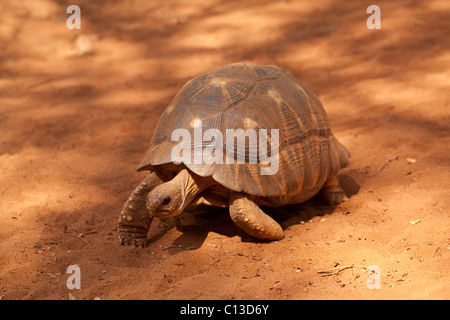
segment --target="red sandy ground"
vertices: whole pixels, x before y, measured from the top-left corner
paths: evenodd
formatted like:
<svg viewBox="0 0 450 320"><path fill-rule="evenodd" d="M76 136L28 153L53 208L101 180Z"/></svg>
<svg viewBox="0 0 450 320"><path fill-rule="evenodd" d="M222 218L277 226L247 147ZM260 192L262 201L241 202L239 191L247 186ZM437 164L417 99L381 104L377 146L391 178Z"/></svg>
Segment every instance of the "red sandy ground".
<svg viewBox="0 0 450 320"><path fill-rule="evenodd" d="M450 1L375 1L381 8L381 30L369 30L366 26L368 1L136 1L51 1L0 1L0 297L4 299L69 299L69 292L77 299L314 299L450 299L449 221L450 171ZM120 247L117 240L116 219L127 196L146 174L134 171L146 150L158 118L173 96L188 79L227 63L242 61L277 65L293 74L316 93L327 111L336 137L353 153L349 167L342 171L341 179L350 200L334 208L323 207L315 198L305 204L271 211L285 229L285 240L261 244L234 227L225 211L216 210L191 220L187 215L151 226L152 244L146 249ZM66 29L66 7L78 3L82 14L82 30ZM381 289L369 291L364 267L377 264L381 271ZM74 263L81 267L81 290L68 290L66 268ZM355 265L325 276L318 271ZM398 155L379 170L385 160Z"/></svg>

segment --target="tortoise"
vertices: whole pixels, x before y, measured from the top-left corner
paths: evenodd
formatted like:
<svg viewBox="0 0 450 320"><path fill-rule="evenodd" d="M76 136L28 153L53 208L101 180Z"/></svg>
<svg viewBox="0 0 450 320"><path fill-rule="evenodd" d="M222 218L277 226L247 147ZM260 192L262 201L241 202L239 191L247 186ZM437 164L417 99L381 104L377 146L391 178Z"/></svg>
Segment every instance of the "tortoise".
<svg viewBox="0 0 450 320"><path fill-rule="evenodd" d="M146 246L149 227L154 217L164 218L178 215L187 208L203 204L221 207L229 207L230 218L238 227L255 238L263 240L280 240L285 236L282 227L271 217L263 212L260 206L279 206L301 203L319 194L326 204L339 204L345 196L338 179L339 170L347 166L350 153L332 134L327 115L322 105L313 93L287 72L275 66L260 66L250 63L242 62L226 65L188 81L168 105L158 121L148 150L138 167L138 171L148 170L149 173L132 193L124 205L118 221L119 242L123 245ZM271 151L270 156L255 159L256 149L250 142L250 133L245 137L245 153L236 152L237 147L223 148L223 134L240 130L246 134L251 129L265 139L266 145L260 144L259 150ZM178 128L194 135L199 128L210 129L210 139L188 141L182 146L187 157L174 158L172 150L180 145L172 135ZM212 146L221 148L214 149L214 160L224 159L227 161L204 161L207 148ZM268 162L269 158L278 164L271 172ZM222 139L217 138L222 133Z"/></svg>

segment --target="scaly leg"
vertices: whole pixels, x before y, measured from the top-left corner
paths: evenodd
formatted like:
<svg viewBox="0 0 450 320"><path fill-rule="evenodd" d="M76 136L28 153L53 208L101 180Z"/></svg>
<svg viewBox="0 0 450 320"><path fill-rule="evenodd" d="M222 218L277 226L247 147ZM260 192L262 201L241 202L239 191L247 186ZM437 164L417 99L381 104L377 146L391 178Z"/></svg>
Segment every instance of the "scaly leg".
<svg viewBox="0 0 450 320"><path fill-rule="evenodd" d="M322 201L329 205L336 205L342 202L346 197L346 195L340 184L339 180L337 175L335 176L329 177L320 191L320 194Z"/></svg>
<svg viewBox="0 0 450 320"><path fill-rule="evenodd" d="M157 186L164 183L165 178L163 174L156 172L151 172L130 195L124 205L118 220L119 241L121 245L132 245L138 247L143 247L147 246L147 233L153 218L151 218L146 207L146 200L147 194Z"/></svg>
<svg viewBox="0 0 450 320"><path fill-rule="evenodd" d="M285 236L280 225L274 220L262 211L257 204L250 199L246 194L230 191L229 209L231 218L235 224L253 237L264 240L280 240Z"/></svg>

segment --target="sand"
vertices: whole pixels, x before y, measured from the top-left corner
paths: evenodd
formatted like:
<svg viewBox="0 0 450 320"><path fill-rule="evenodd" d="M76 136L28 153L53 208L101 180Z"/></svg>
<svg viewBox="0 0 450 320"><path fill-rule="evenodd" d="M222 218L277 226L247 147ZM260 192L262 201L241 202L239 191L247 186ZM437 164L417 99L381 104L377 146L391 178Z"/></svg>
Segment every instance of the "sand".
<svg viewBox="0 0 450 320"><path fill-rule="evenodd" d="M81 9L81 30L66 29L68 1L1 1L0 68L0 299L69 299L69 295L79 299L450 299L450 183L450 3L446 1L375 1L381 7L381 29L369 30L366 25L368 1L138 1L76 1ZM189 79L228 63L240 61L277 65L295 76L318 96L327 111L335 135L353 154L340 179L350 200L335 207L325 207L315 198L301 205L281 208L268 212L284 227L285 239L274 242L258 242L235 227L225 210L215 210L199 216L184 214L178 218L154 222L149 235L152 241L147 249L119 246L117 239L116 222L124 201L146 175L135 170L145 153L159 116L174 96ZM66 284L70 264L80 266L81 289L69 290ZM368 269L371 265L379 268L379 289L374 288Z"/></svg>

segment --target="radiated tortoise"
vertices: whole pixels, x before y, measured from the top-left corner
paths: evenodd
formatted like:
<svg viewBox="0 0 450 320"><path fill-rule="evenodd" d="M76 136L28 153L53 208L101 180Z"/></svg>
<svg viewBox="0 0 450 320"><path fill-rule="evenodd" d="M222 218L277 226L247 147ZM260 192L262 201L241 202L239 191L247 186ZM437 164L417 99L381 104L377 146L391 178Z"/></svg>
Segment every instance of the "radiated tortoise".
<svg viewBox="0 0 450 320"><path fill-rule="evenodd" d="M149 174L132 193L125 204L119 218L118 227L120 243L126 245L145 246L147 242L147 232L154 217L170 217L180 214L186 207L204 204L229 208L231 219L238 227L254 237L266 240L278 240L284 237L283 229L273 218L263 212L260 206L279 206L304 202L319 193L327 204L338 204L345 196L338 179L338 171L347 165L350 153L332 134L326 112L314 94L287 72L275 66L259 66L249 63L236 63L224 66L189 81L176 95L162 114L154 132L148 151L138 167L138 171L148 170Z"/></svg>

